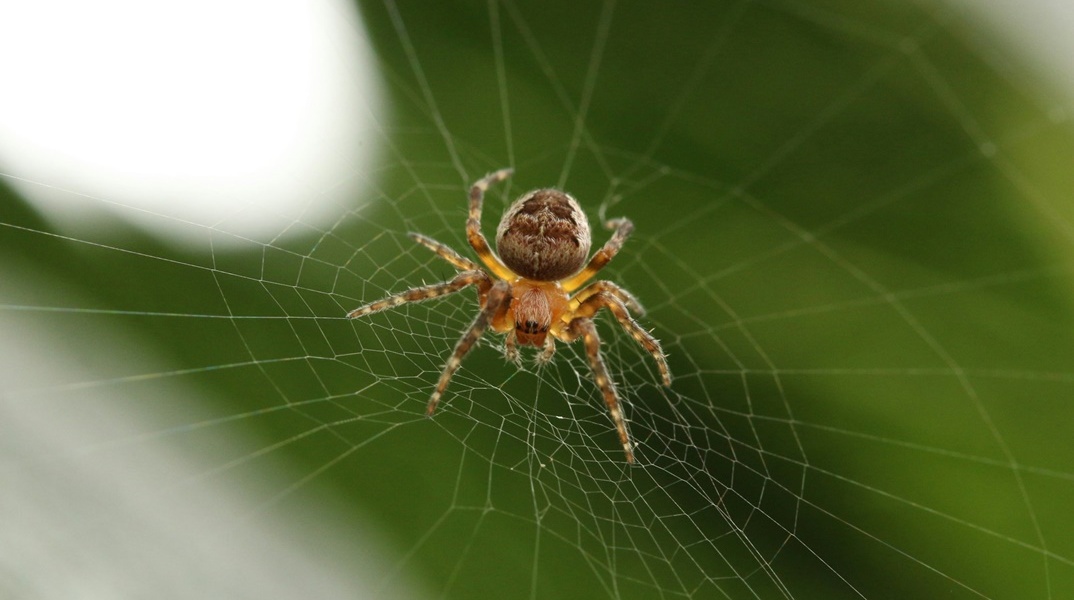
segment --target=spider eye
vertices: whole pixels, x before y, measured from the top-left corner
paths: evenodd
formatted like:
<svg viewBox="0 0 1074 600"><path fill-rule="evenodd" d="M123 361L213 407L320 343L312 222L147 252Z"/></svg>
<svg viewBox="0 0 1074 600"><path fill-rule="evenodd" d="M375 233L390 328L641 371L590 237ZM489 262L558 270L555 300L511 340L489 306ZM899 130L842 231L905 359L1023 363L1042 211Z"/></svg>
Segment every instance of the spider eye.
<svg viewBox="0 0 1074 600"><path fill-rule="evenodd" d="M549 328L547 325L543 325L535 320L527 320L524 322L516 322L516 329L525 334L534 334L547 332Z"/></svg>

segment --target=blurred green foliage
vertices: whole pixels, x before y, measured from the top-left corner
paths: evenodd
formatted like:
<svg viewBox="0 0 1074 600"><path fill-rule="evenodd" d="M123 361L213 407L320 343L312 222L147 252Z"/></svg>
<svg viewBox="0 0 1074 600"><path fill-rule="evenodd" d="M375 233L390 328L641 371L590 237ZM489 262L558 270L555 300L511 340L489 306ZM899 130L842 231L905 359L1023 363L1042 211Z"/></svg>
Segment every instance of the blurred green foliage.
<svg viewBox="0 0 1074 600"><path fill-rule="evenodd" d="M138 407L163 430L217 418L221 423L170 435L170 442L206 453L233 430L256 440L250 448L220 444L219 464L240 461L219 475L259 486L258 470L277 460L313 476L291 491L265 489L265 519L295 503L354 506L338 527L372 517L401 551L386 561L402 565L385 583L412 578L450 597L1008 598L1065 597L1074 593L1071 463L1072 383L1072 130L1046 103L1044 85L976 50L972 21L929 4L831 2L621 3L375 3L359 5L389 88L392 111L383 123L391 137L376 195L323 239L319 234L216 251L175 249L130 231L100 246L39 234L50 227L4 190L0 247L9 261L64 282L74 292L25 298L25 305L132 310L128 315L52 314L75 333L86 318L135 330L189 374L182 381L215 401L197 408L155 406L150 382ZM604 322L609 358L628 400L642 466L627 469L578 349L564 349L547 372L517 371L486 345L469 358L435 420L422 419L422 408L450 345L474 312L470 295L348 323L339 319L348 308L410 285L449 276L451 268L412 248L404 232L415 229L464 250L465 188L473 178L512 162L517 176L487 199L486 230L517 191L562 182L591 215L630 216L638 231L606 273L639 295L678 376L670 393L660 390L648 359Z"/></svg>

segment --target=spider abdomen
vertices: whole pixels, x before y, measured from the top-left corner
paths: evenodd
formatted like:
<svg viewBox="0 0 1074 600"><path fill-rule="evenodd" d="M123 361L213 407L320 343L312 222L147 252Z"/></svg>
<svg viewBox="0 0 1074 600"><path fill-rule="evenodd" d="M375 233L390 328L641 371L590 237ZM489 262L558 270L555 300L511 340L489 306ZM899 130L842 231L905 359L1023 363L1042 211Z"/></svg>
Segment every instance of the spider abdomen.
<svg viewBox="0 0 1074 600"><path fill-rule="evenodd" d="M547 188L533 191L524 195L508 208L499 224L496 241L497 250L502 260L512 271L525 278L540 281L556 281L578 272L586 262L591 246L591 233L588 220L575 199L562 191Z"/></svg>

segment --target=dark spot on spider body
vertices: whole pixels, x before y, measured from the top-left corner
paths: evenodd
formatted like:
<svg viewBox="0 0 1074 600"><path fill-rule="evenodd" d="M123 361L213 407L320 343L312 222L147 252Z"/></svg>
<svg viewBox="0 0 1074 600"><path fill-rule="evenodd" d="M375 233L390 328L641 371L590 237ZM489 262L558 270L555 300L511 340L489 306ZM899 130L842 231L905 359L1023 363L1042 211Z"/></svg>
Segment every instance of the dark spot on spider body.
<svg viewBox="0 0 1074 600"><path fill-rule="evenodd" d="M550 213L557 219L565 221L573 226L577 224L575 213L577 205L572 206L574 200L570 196L558 190L550 189L539 189L526 196L516 214L537 215L543 211Z"/></svg>
<svg viewBox="0 0 1074 600"><path fill-rule="evenodd" d="M547 332L549 328L548 326L544 326L536 321L528 320L523 323L516 323L516 328L520 331L527 334L534 334Z"/></svg>

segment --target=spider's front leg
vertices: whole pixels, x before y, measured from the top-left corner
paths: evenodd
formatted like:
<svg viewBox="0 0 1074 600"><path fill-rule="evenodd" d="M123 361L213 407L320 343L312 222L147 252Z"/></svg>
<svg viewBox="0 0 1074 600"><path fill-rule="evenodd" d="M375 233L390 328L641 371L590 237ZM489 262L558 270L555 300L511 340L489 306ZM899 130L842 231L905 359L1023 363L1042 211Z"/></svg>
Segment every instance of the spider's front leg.
<svg viewBox="0 0 1074 600"><path fill-rule="evenodd" d="M658 341L647 331L642 328L630 315L623 301L617 295L604 291L592 295L580 304L572 315L577 318L591 318L602 308L607 308L621 325L653 358L661 375L663 385L671 386L671 376L666 357Z"/></svg>
<svg viewBox="0 0 1074 600"><path fill-rule="evenodd" d="M586 300L595 295L605 292L618 298L630 311L640 315L644 315L646 311L634 295L613 282L605 280L601 280L588 285L576 293L571 299L572 307L576 310Z"/></svg>
<svg viewBox="0 0 1074 600"><path fill-rule="evenodd" d="M448 360L441 375L427 407L426 415L431 416L434 412L455 371L459 368L462 360L497 316L506 311L510 301L510 283L500 280L493 284L488 294L486 303L470 326L457 343L452 354Z"/></svg>
<svg viewBox="0 0 1074 600"><path fill-rule="evenodd" d="M618 396L615 387L602 358L600 351L601 342L595 326L591 319L587 317L573 319L562 336L563 341L570 342L582 336L594 379L602 393L626 456L626 462L634 463L633 443L624 417L621 410Z"/></svg>

